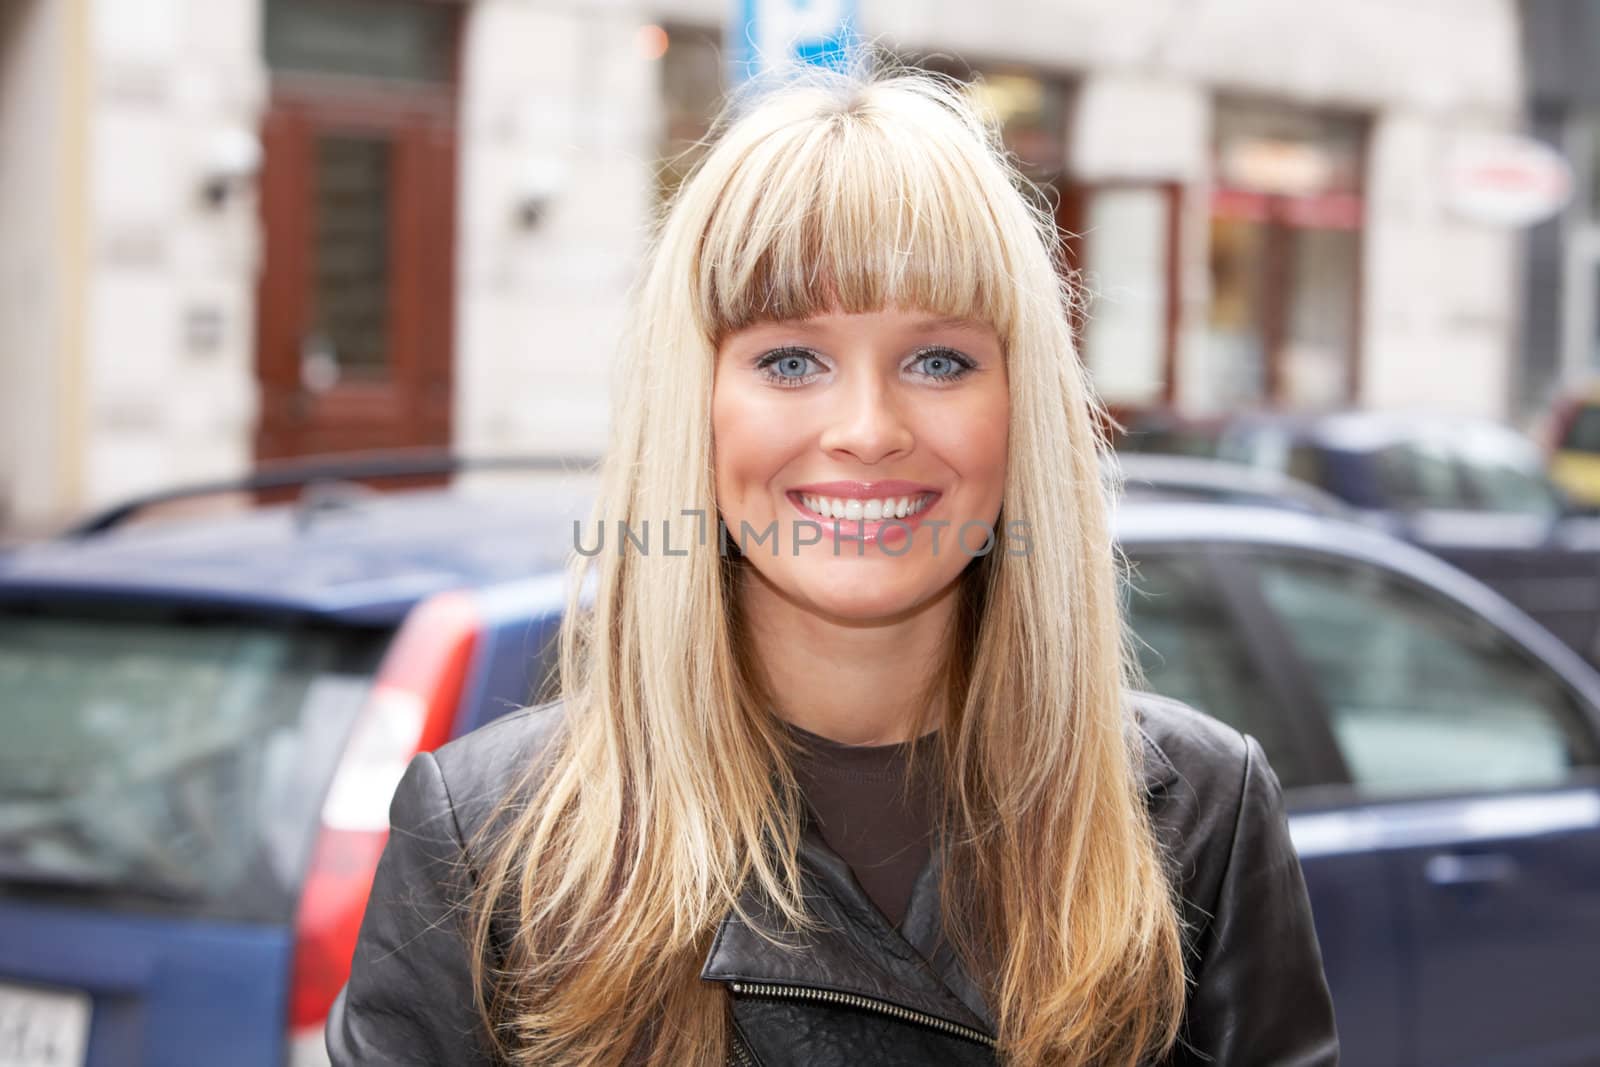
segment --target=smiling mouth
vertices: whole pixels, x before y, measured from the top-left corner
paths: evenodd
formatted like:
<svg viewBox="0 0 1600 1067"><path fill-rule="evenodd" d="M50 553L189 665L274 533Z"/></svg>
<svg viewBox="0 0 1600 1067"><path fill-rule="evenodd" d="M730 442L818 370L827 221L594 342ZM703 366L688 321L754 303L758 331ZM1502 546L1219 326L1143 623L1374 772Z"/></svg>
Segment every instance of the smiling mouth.
<svg viewBox="0 0 1600 1067"><path fill-rule="evenodd" d="M795 493L788 494L806 511L821 519L860 522L874 522L905 519L923 511L940 495L936 492L921 492L905 496L866 499L830 497L822 495Z"/></svg>

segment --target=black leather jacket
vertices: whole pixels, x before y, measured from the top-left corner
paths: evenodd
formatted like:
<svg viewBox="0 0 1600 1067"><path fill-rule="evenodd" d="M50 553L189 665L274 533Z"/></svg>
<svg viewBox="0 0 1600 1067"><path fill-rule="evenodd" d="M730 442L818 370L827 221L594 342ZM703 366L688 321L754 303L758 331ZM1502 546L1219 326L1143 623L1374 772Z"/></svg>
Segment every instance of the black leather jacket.
<svg viewBox="0 0 1600 1067"><path fill-rule="evenodd" d="M1139 693L1133 703L1146 744L1146 782L1152 814L1180 872L1192 976L1181 1042L1160 1067L1271 1065L1281 1067L1331 1067L1339 1059L1334 1017L1302 873L1289 839L1279 783L1255 740L1177 702ZM926 868L915 886L904 925L896 931L869 901L841 859L809 831L801 855L811 898L828 928L803 954L777 951L730 913L716 934L701 976L729 988L735 1032L731 1062L779 1067L893 1067L996 1064L993 1015L938 936L937 870ZM473 1005L468 952L453 908L461 870L474 868L463 847L559 722L559 704L512 714L412 762L392 800L392 834L379 865L348 982L326 1025L328 1047L334 1066L408 1064L490 1065Z"/></svg>

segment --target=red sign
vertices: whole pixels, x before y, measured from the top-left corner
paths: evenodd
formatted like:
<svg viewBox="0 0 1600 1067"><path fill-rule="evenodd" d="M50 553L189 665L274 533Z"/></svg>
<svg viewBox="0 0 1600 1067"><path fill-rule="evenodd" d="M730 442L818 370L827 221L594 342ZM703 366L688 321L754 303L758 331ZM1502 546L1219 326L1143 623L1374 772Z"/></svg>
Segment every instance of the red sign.
<svg viewBox="0 0 1600 1067"><path fill-rule="evenodd" d="M1458 214L1474 221L1509 226L1529 225L1551 217L1563 208L1572 194L1573 173L1566 159L1556 149L1525 136L1495 134L1472 136L1459 142L1446 163L1446 200Z"/></svg>

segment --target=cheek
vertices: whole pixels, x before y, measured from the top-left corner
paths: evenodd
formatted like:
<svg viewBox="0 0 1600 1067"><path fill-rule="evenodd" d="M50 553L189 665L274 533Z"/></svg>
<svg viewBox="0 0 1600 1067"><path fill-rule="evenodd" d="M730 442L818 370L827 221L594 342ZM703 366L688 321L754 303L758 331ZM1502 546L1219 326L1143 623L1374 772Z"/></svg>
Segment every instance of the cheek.
<svg viewBox="0 0 1600 1067"><path fill-rule="evenodd" d="M714 474L719 507L725 512L750 507L794 452L795 420L782 418L763 391L720 385L713 394L712 419Z"/></svg>
<svg viewBox="0 0 1600 1067"><path fill-rule="evenodd" d="M965 396L925 424L926 438L970 490L974 501L997 507L1003 494L1009 433L1009 398L1002 385L1001 389L990 389Z"/></svg>

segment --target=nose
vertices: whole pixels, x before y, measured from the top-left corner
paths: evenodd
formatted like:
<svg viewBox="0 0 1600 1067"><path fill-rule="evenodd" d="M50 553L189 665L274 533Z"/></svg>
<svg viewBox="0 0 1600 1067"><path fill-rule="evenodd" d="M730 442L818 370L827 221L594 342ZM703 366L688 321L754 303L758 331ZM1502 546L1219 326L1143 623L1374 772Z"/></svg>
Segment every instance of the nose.
<svg viewBox="0 0 1600 1067"><path fill-rule="evenodd" d="M909 453L914 445L914 434L900 407L900 398L877 375L857 375L847 389L836 392L832 398L837 405L831 413L832 420L820 438L820 446L830 453L850 456L861 463L869 465Z"/></svg>

